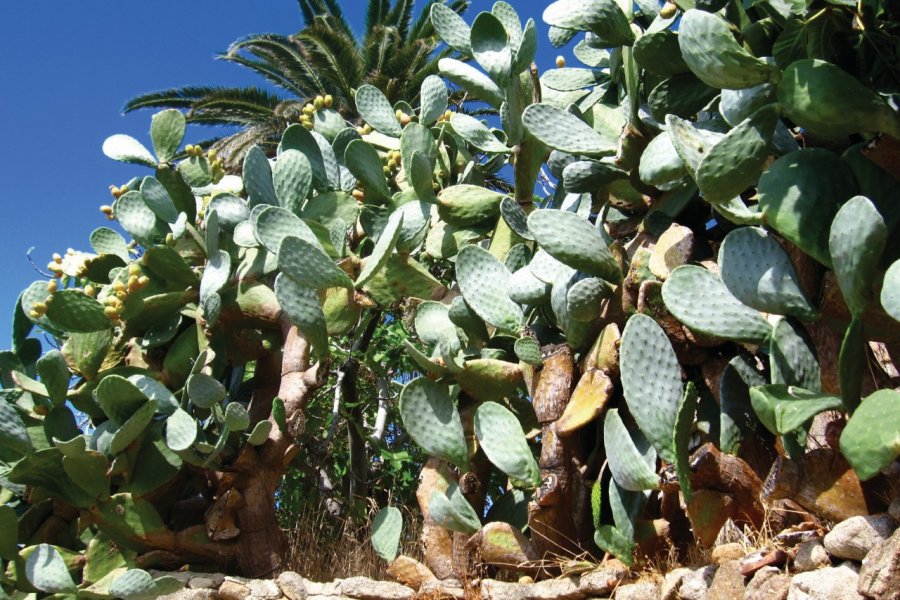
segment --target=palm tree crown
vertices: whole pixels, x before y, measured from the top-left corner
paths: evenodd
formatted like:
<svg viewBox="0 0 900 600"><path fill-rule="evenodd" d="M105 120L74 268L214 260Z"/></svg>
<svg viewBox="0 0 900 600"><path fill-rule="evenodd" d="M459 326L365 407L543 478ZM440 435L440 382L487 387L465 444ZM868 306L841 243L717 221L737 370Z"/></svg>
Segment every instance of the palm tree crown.
<svg viewBox="0 0 900 600"><path fill-rule="evenodd" d="M304 104L317 95L332 95L335 107L347 120L358 121L353 96L356 88L367 83L378 87L392 103L401 100L414 103L424 78L436 72L438 59L446 52L434 53L438 40L429 17L431 5L437 0L430 0L414 20L412 0L369 0L364 33L361 39L355 36L337 0L298 0L304 27L294 35L254 34L236 41L218 58L250 68L288 95L258 87L185 86L144 94L129 100L124 107L125 112L148 108L175 108L185 110L188 122L214 126L238 126L238 132L205 142L223 156L229 169L236 167L250 147L259 145L272 152L282 132L291 124L299 120ZM468 6L468 0L452 0L447 6L461 15Z"/></svg>

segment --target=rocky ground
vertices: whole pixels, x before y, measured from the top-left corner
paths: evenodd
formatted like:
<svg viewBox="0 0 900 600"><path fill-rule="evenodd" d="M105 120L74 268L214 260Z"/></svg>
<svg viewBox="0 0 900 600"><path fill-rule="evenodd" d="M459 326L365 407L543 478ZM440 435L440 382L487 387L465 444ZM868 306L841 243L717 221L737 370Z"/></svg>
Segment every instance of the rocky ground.
<svg viewBox="0 0 900 600"><path fill-rule="evenodd" d="M745 544L736 542L720 543L712 549L711 564L698 568L675 568L661 576L644 576L639 579L617 560L610 560L594 571L577 576L534 582L526 578L516 583L487 579L470 582L465 588L457 581L438 581L423 564L402 556L387 571L396 581L376 581L359 576L322 583L310 581L293 572L282 573L276 580L251 580L218 574L168 573L185 582L186 588L164 600L411 600L415 598L469 600L579 600L606 598L618 600L900 600L900 499L892 503L890 513L853 517L837 524L823 535L821 530L795 531L775 537L771 546L747 553Z"/></svg>

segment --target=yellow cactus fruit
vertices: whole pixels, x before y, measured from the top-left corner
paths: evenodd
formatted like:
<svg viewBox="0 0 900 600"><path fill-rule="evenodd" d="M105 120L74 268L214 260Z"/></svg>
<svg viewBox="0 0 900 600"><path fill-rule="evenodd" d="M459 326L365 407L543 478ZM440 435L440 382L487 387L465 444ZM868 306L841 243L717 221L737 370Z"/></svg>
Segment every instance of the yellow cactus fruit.
<svg viewBox="0 0 900 600"><path fill-rule="evenodd" d="M207 153L208 160L212 161L216 161L217 154L216 150L212 149L210 149Z"/></svg>
<svg viewBox="0 0 900 600"><path fill-rule="evenodd" d="M374 131L373 130L372 126L368 124L365 124L363 130L364 130L363 134L366 135L370 134Z"/></svg>
<svg viewBox="0 0 900 600"><path fill-rule="evenodd" d="M53 261L56 263L62 263L62 256L58 253L54 253L52 256Z"/></svg>
<svg viewBox="0 0 900 600"><path fill-rule="evenodd" d="M135 276L140 274L141 273L141 269L139 265L135 263L131 263L133 264L130 264L128 269L129 275L131 275Z"/></svg>
<svg viewBox="0 0 900 600"><path fill-rule="evenodd" d="M315 107L311 104L307 103L302 109L302 113L307 116L311 116L315 111Z"/></svg>
<svg viewBox="0 0 900 600"><path fill-rule="evenodd" d="M93 285L89 284L84 288L84 292L87 296L91 297L95 297L97 292Z"/></svg>
<svg viewBox="0 0 900 600"><path fill-rule="evenodd" d="M307 122L302 122L301 124L304 128L308 130L312 130L314 126L312 122L310 121L305 121Z"/></svg>
<svg viewBox="0 0 900 600"><path fill-rule="evenodd" d="M354 189L351 193L354 199L355 199L359 202L363 202L365 197L363 191L359 189Z"/></svg>
<svg viewBox="0 0 900 600"><path fill-rule="evenodd" d="M391 170L389 166L388 167L387 165L383 167L383 174L387 176L391 174Z"/></svg>
<svg viewBox="0 0 900 600"><path fill-rule="evenodd" d="M659 16L666 19L671 18L675 16L677 10L677 6L674 3L668 2L660 9Z"/></svg>
<svg viewBox="0 0 900 600"><path fill-rule="evenodd" d="M320 95L314 99L314 100L313 104L316 110L321 110L324 106L324 98Z"/></svg>
<svg viewBox="0 0 900 600"><path fill-rule="evenodd" d="M398 120L401 119L401 118L404 113L401 109L397 109L395 112L395 115Z"/></svg>
<svg viewBox="0 0 900 600"><path fill-rule="evenodd" d="M324 97L324 105L326 108L330 108L333 106L334 100L333 96L329 94Z"/></svg>
<svg viewBox="0 0 900 600"><path fill-rule="evenodd" d="M405 126L409 124L412 120L412 118L408 115L404 113L399 118L401 125L401 126Z"/></svg>
<svg viewBox="0 0 900 600"><path fill-rule="evenodd" d="M138 278L138 284L140 288L144 288L148 285L150 281L148 276L144 275L143 275L139 277Z"/></svg>
<svg viewBox="0 0 900 600"><path fill-rule="evenodd" d="M566 61L564 56L560 55L556 57L555 62L557 68L564 68L566 64Z"/></svg>
<svg viewBox="0 0 900 600"><path fill-rule="evenodd" d="M126 285L122 282L120 281L116 281L113 285L113 291L118 292L124 291L126 289Z"/></svg>
<svg viewBox="0 0 900 600"><path fill-rule="evenodd" d="M117 308L110 306L104 307L104 313L107 318L111 320L118 320L120 314Z"/></svg>
<svg viewBox="0 0 900 600"><path fill-rule="evenodd" d="M47 287L49 293L52 294L56 293L58 289L58 281L55 279L53 279L48 282Z"/></svg>

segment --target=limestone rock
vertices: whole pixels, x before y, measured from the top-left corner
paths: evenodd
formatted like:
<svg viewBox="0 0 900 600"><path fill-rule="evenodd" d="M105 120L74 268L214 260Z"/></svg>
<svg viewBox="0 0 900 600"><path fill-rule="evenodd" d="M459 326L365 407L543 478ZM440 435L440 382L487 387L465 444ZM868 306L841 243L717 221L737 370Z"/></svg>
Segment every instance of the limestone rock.
<svg viewBox="0 0 900 600"><path fill-rule="evenodd" d="M821 538L816 538L800 544L794 562L794 568L796 572L805 572L831 566L831 560Z"/></svg>
<svg viewBox="0 0 900 600"><path fill-rule="evenodd" d="M739 560L745 556L745 552L743 546L738 543L727 543L713 547L711 559L713 563L721 565L723 563L735 560Z"/></svg>
<svg viewBox="0 0 900 600"><path fill-rule="evenodd" d="M587 573L582 575L578 586L583 595L590 597L607 596L618 586L622 579L627 575L628 571L624 564L618 561L608 561L601 569Z"/></svg>
<svg viewBox="0 0 900 600"><path fill-rule="evenodd" d="M721 563L715 573L707 594L709 599L722 600L743 600L745 591L744 582L744 576L741 572L740 562L737 560L730 560Z"/></svg>
<svg viewBox="0 0 900 600"><path fill-rule="evenodd" d="M425 582L435 579L435 576L427 566L405 555L400 555L388 565L386 572L387 576L399 583L409 587L418 591Z"/></svg>
<svg viewBox="0 0 900 600"><path fill-rule="evenodd" d="M864 595L879 600L900 600L900 528L890 538L875 545L869 552L863 560L858 585L858 591Z"/></svg>
<svg viewBox="0 0 900 600"><path fill-rule="evenodd" d="M221 597L217 595L215 590L209 589L183 589L176 592L159 597L158 600L217 600Z"/></svg>
<svg viewBox="0 0 900 600"><path fill-rule="evenodd" d="M744 595L744 600L786 600L787 598L791 580L790 576L784 573L779 568L768 566L761 569L754 575L746 587Z"/></svg>
<svg viewBox="0 0 900 600"><path fill-rule="evenodd" d="M274 600L282 597L282 592L276 582L271 580L255 580L249 580L246 584L249 589L251 596L258 599L267 599Z"/></svg>
<svg viewBox="0 0 900 600"><path fill-rule="evenodd" d="M615 600L645 600L659 598L660 588L658 582L645 581L641 582L620 586L616 591L614 596Z"/></svg>
<svg viewBox="0 0 900 600"><path fill-rule="evenodd" d="M693 571L684 577L678 591L679 597L683 600L706 600L708 589L712 582L717 566L711 565Z"/></svg>
<svg viewBox="0 0 900 600"><path fill-rule="evenodd" d="M276 582L285 597L289 600L306 600L308 593L304 578L292 571L284 571L277 577Z"/></svg>
<svg viewBox="0 0 900 600"><path fill-rule="evenodd" d="M517 583L511 583L492 580L483 580L481 583L481 594L482 600L522 600L523 596L523 586Z"/></svg>
<svg viewBox="0 0 900 600"><path fill-rule="evenodd" d="M306 588L308 596L337 596L341 595L341 590L339 581L323 582L315 582L304 579L304 584Z"/></svg>
<svg viewBox="0 0 900 600"><path fill-rule="evenodd" d="M579 588L579 584L574 578L562 578L542 581L526 586L522 586L522 597L526 600L577 600L583 597L584 593Z"/></svg>
<svg viewBox="0 0 900 600"><path fill-rule="evenodd" d="M217 589L224 581L224 575L218 574L194 574L187 582L187 587L193 589Z"/></svg>
<svg viewBox="0 0 900 600"><path fill-rule="evenodd" d="M251 594L250 588L242 583L231 578L226 578L226 579L219 588L218 593L221 600L243 600Z"/></svg>
<svg viewBox="0 0 900 600"><path fill-rule="evenodd" d="M857 593L858 573L857 567L848 561L837 567L830 567L795 575L791 580L788 596L788 600L863 600L862 596Z"/></svg>
<svg viewBox="0 0 900 600"><path fill-rule="evenodd" d="M677 224L673 224L659 237L651 256L649 263L649 268L654 275L661 279L666 279L671 271L678 266L685 264L689 261L692 253L694 237L690 228Z"/></svg>
<svg viewBox="0 0 900 600"><path fill-rule="evenodd" d="M465 591L462 587L452 580L444 581L433 579L424 582L418 591L420 597L438 600L465 600Z"/></svg>
<svg viewBox="0 0 900 600"><path fill-rule="evenodd" d="M678 591L685 576L693 572L691 568L681 567L669 571L665 576L660 592L660 600L678 600L679 596Z"/></svg>
<svg viewBox="0 0 900 600"><path fill-rule="evenodd" d="M837 524L824 538L825 549L832 555L839 558L861 561L873 546L889 537L897 526L893 518L886 514L867 516L856 516Z"/></svg>
<svg viewBox="0 0 900 600"><path fill-rule="evenodd" d="M386 581L378 581L363 577L352 577L347 579L339 580L341 591L343 595L362 600L411 600L415 594L414 590L402 584Z"/></svg>

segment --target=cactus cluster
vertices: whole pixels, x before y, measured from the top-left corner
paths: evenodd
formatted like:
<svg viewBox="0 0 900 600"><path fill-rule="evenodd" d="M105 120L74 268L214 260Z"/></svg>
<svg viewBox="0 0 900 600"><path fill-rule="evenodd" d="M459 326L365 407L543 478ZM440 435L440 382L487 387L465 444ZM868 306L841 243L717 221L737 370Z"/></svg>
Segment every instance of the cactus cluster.
<svg viewBox="0 0 900 600"><path fill-rule="evenodd" d="M12 348L0 354L0 557L6 566L2 587L54 596L151 598L177 585L141 570L174 561L233 566L250 575L279 568L278 534L245 527L248 501L274 521L274 485L312 439L333 437L306 423L305 409L332 376L339 393L351 393L359 370L403 390L386 410L395 442L404 430L426 456L417 498L425 522L426 562L439 577L462 576L472 558L533 573L546 571L545 554L613 554L628 564L667 545L709 544L725 519L762 528L767 512L718 469L744 469L763 481L778 462L825 452L861 490L887 490L900 449L896 360L900 329L897 175L882 166L897 158L898 112L873 72L848 74L812 48L787 51L794 21L814 18L805 6L725 10L724 3L623 6L611 0L556 0L542 13L556 46L582 35L573 55L586 66L536 70L536 27L502 0L469 24L442 3L431 6L431 24L451 50L422 84L416 103L392 103L373 85L357 88L353 101L365 124L346 122L327 96L314 98L283 135L273 157L256 146L244 155L241 176L225 175L219 158L184 142L185 116L171 109L152 118L152 152L130 136L112 136L103 145L108 157L153 169L113 189L115 203L102 209L132 240L105 226L89 236L93 252L53 256L50 278L28 286L15 306ZM373 521L372 542L378 556L394 561L401 537L401 512L386 505ZM408 334L390 365L366 350L374 332L399 322ZM451 108L449 83L492 109L485 120ZM202 515L182 516L178 507L199 496L208 502ZM59 349L42 350L38 329L59 342ZM369 445L389 451L390 444L375 434ZM505 166L513 173L512 185L498 185ZM358 406L336 402L335 417ZM815 503L801 506L814 521Z"/></svg>

